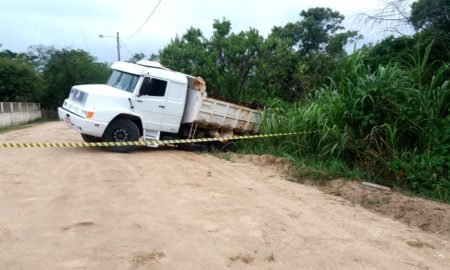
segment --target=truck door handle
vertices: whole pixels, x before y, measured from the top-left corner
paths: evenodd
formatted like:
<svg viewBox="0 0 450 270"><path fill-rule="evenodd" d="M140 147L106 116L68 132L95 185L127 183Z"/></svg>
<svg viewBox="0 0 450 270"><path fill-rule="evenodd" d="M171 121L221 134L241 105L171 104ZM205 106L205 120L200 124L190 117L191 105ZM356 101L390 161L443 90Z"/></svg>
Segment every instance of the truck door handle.
<svg viewBox="0 0 450 270"><path fill-rule="evenodd" d="M165 108L165 106L161 105L157 106L160 108Z"/></svg>
<svg viewBox="0 0 450 270"><path fill-rule="evenodd" d="M138 100L135 101L142 103L144 101L140 100L136 99Z"/></svg>

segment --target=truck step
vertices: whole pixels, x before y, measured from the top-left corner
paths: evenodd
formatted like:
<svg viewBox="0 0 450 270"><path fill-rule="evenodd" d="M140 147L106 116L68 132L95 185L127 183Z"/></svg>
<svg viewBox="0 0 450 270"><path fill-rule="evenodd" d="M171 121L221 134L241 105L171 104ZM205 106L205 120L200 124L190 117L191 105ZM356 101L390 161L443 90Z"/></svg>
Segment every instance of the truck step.
<svg viewBox="0 0 450 270"><path fill-rule="evenodd" d="M160 131L159 131L144 129L143 135L144 141L152 141L159 140L160 138ZM148 145L148 147L156 148L159 146L157 145Z"/></svg>

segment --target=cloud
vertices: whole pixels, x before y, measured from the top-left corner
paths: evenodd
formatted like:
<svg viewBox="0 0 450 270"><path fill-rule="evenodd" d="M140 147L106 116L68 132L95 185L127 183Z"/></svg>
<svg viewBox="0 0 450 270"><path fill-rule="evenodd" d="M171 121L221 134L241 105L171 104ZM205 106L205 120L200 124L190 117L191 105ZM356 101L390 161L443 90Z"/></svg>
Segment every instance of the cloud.
<svg viewBox="0 0 450 270"><path fill-rule="evenodd" d="M317 6L329 7L340 12L351 19L346 21L345 26L357 30L362 25L351 21L353 16L361 12L369 12L378 8L380 4L378 0L354 1L308 0L249 0L245 1L239 0L218 1L196 0L185 1L181 0L163 0L154 15L140 32L133 38L127 39L146 19L158 0L130 0L126 1L112 0L75 0L70 1L50 0L30 1L20 0L10 1L2 4L0 11L0 41L3 47L15 51L24 51L30 45L40 44L53 45L60 48L69 46L88 50L102 61L113 62L116 58L115 39L99 39L98 34L113 35L119 31L125 45L122 53L126 58L130 57L130 53L144 52L146 54L155 53L177 35L181 35L191 26L201 29L205 36L211 35L213 19L226 18L232 22L233 31L238 32L254 27L259 30L261 34L267 35L274 26L298 20L300 11Z"/></svg>

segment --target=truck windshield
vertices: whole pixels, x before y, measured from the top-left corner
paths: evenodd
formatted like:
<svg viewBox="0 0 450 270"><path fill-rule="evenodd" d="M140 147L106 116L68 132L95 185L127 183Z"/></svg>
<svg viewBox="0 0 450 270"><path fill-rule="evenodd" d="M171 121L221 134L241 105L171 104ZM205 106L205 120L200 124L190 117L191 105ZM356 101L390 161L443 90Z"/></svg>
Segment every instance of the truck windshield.
<svg viewBox="0 0 450 270"><path fill-rule="evenodd" d="M133 92L139 79L139 76L137 75L132 74L116 70L113 70L113 71L110 77L107 82L107 85L129 92Z"/></svg>

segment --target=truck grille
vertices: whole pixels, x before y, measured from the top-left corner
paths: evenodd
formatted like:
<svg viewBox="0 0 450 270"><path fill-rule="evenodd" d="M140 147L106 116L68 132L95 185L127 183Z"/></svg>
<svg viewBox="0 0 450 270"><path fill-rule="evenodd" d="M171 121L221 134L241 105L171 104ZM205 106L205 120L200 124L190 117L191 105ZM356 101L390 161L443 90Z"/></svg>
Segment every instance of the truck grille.
<svg viewBox="0 0 450 270"><path fill-rule="evenodd" d="M87 93L76 89L72 88L70 92L69 99L81 104L84 105L86 102L88 95Z"/></svg>

